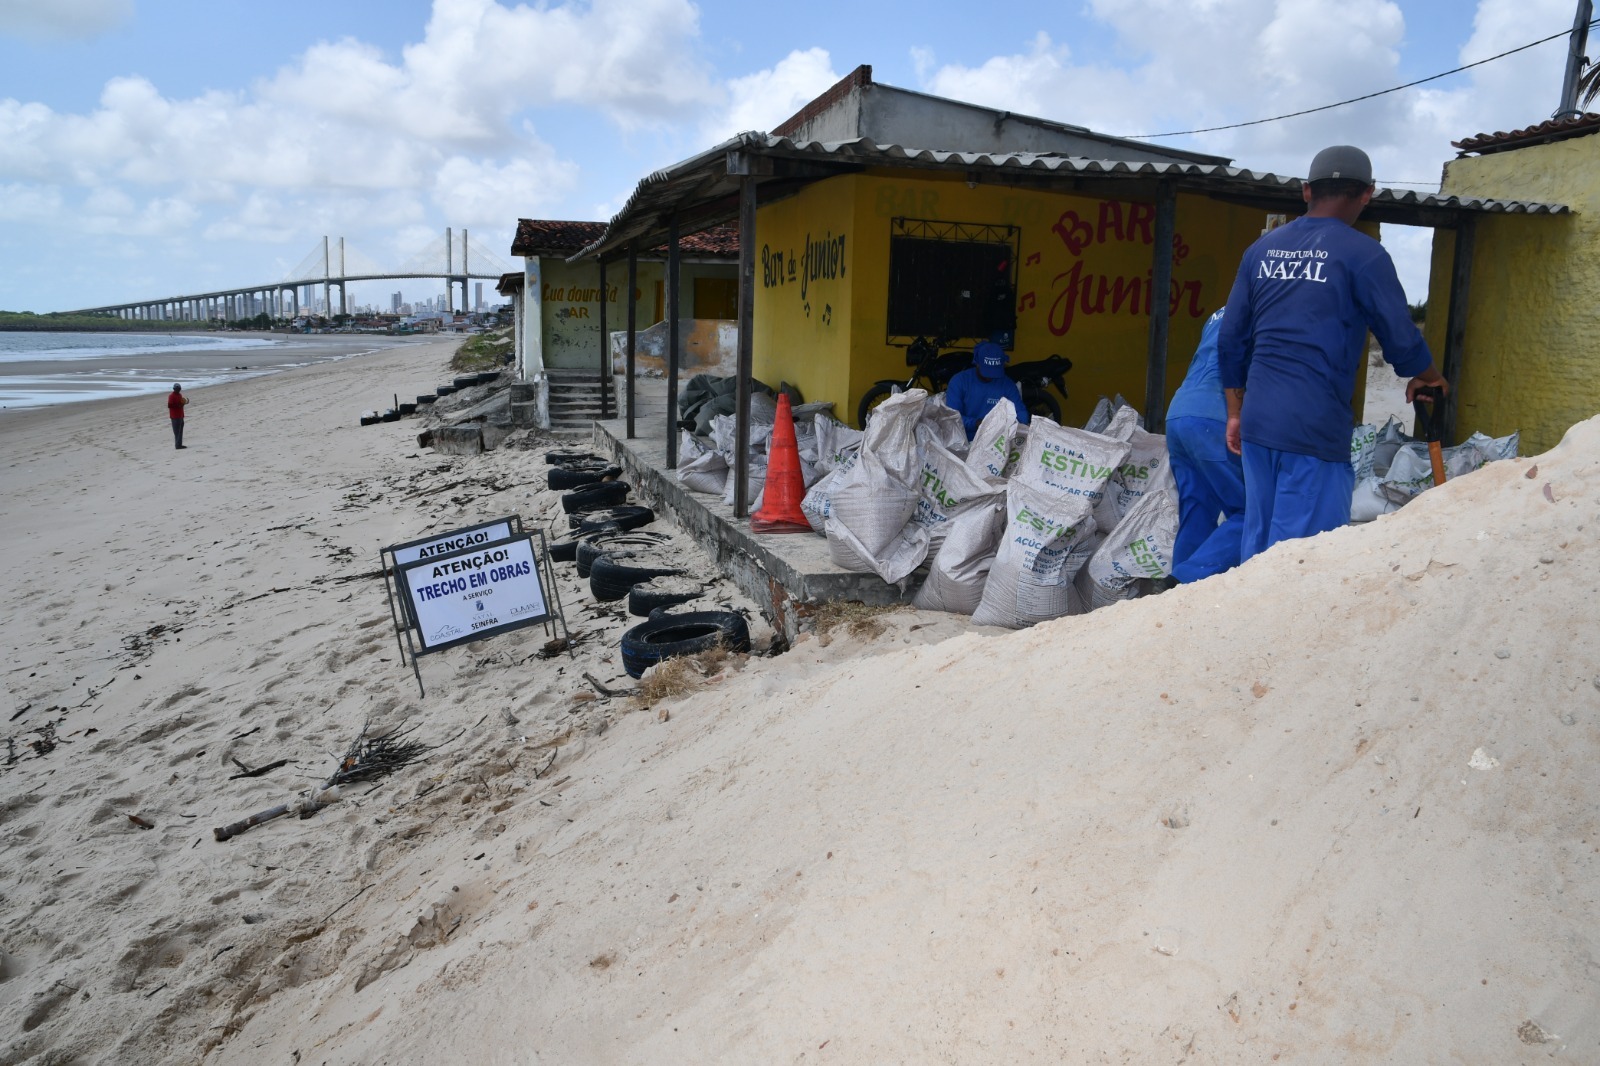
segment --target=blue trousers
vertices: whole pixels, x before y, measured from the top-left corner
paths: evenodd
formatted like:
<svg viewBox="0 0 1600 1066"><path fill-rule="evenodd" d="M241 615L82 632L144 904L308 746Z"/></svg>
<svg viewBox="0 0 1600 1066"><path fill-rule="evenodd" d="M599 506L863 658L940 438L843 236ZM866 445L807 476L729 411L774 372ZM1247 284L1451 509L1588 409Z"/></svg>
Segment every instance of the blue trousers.
<svg viewBox="0 0 1600 1066"><path fill-rule="evenodd" d="M1169 419L1166 426L1168 448L1179 497L1179 529L1173 548L1173 576L1183 584L1231 569L1241 561L1241 541L1246 496L1242 462L1225 447L1225 422L1203 417L1187 416Z"/></svg>
<svg viewBox="0 0 1600 1066"><path fill-rule="evenodd" d="M1305 455L1258 446L1245 441L1242 448L1246 496L1241 562L1281 541L1310 536L1348 524L1354 483L1354 471L1349 461L1328 461Z"/></svg>

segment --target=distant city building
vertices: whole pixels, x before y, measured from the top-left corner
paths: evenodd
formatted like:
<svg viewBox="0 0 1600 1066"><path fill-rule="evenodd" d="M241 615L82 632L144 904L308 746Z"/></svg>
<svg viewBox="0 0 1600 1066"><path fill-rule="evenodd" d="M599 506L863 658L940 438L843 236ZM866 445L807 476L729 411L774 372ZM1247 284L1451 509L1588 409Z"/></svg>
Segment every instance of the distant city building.
<svg viewBox="0 0 1600 1066"><path fill-rule="evenodd" d="M397 291L392 294L391 301L391 310L395 313L401 313L402 307L402 293Z"/></svg>

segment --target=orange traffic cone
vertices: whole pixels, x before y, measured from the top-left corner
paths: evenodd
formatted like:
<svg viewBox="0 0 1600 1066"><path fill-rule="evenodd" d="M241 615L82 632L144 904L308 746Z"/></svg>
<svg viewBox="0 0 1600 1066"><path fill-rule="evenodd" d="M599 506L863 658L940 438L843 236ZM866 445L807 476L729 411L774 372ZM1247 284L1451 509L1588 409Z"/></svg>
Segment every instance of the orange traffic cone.
<svg viewBox="0 0 1600 1066"><path fill-rule="evenodd" d="M773 433L769 444L767 473L761 510L751 516L751 530L758 533L809 533L813 531L801 507L805 492L790 402L787 394L779 394Z"/></svg>

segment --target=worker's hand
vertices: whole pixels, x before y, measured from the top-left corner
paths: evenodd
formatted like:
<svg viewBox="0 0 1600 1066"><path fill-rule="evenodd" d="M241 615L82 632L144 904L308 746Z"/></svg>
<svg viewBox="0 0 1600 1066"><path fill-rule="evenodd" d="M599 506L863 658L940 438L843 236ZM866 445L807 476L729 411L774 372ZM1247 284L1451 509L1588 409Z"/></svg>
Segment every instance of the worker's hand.
<svg viewBox="0 0 1600 1066"><path fill-rule="evenodd" d="M1447 397L1449 393L1449 383L1437 370L1430 366L1424 373L1410 379L1406 387L1406 402L1411 403L1415 401L1417 390L1426 387L1436 387L1441 388Z"/></svg>
<svg viewBox="0 0 1600 1066"><path fill-rule="evenodd" d="M1226 425L1225 439L1228 450L1235 455L1242 455L1241 419L1237 416L1228 417Z"/></svg>

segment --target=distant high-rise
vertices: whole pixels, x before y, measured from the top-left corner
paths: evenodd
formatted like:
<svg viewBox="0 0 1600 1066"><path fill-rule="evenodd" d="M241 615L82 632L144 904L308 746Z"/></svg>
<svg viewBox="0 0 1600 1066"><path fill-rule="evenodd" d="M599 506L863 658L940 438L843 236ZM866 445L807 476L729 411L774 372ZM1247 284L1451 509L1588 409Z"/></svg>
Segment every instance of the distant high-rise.
<svg viewBox="0 0 1600 1066"><path fill-rule="evenodd" d="M391 308L393 313L399 313L402 305L402 292L393 292L391 299Z"/></svg>

